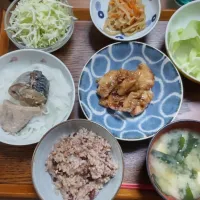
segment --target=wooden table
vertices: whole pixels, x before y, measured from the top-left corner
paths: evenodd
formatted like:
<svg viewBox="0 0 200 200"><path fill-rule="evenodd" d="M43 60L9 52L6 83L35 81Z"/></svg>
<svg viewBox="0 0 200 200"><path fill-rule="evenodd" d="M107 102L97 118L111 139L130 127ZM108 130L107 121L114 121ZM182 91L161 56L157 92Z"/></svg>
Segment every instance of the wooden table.
<svg viewBox="0 0 200 200"><path fill-rule="evenodd" d="M89 6L89 4L90 0L68 0L70 4L74 6L76 8L88 8ZM175 0L161 0L162 9L173 9L178 8L177 4L173 1ZM6 9L8 6L10 2L9 0L0 0L0 8Z"/></svg>
<svg viewBox="0 0 200 200"><path fill-rule="evenodd" d="M74 79L77 91L78 80L83 67L90 57L97 51L103 47L114 42L102 35L94 26L90 20L88 8L82 9L75 8L75 15L81 20L76 22L74 34L68 43L62 48L54 53L53 54L63 61L69 69ZM3 199L12 197L25 198L38 198L32 186L30 162L35 145L33 145L26 147L15 147L6 145L0 143L0 195ZM149 181L146 170L145 159L147 148L150 140L144 140L146 141L134 142L120 142L124 154L125 166L125 173L122 188L115 199L128 199L132 200L137 199L154 200L161 199L153 189ZM200 108L200 96L198 88L199 86L183 78L184 88L184 99L182 107L177 119L200 119L200 114L198 111ZM140 41L147 43L165 52L164 37L167 21L174 11L172 10L162 11L161 20L152 32ZM11 42L9 42L3 29L3 25L1 23L0 36L0 56L7 52L17 49ZM85 118L79 106L77 95L74 108L70 118ZM83 0L71 0L71 2L78 6ZM88 1L84 0L83 4L86 8ZM4 18L1 11L0 16L0 21Z"/></svg>

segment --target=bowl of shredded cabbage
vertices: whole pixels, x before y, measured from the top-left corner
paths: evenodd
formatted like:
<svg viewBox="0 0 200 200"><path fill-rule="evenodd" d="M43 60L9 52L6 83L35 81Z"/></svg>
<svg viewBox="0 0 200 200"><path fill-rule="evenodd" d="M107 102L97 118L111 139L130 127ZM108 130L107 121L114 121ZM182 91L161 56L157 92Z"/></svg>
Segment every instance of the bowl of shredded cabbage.
<svg viewBox="0 0 200 200"><path fill-rule="evenodd" d="M200 17L199 13L200 9L200 0L198 0L187 4L178 9L175 13L171 18L167 26L165 38L165 43L167 51L170 57L176 66L183 75L187 78L195 82L200 84Z"/></svg>
<svg viewBox="0 0 200 200"><path fill-rule="evenodd" d="M18 48L23 49L37 49L42 50L46 52L51 52L55 51L65 45L71 37L74 29L74 19L72 7L68 4L67 0L14 0L10 5L6 13L5 20L5 29L9 38Z"/></svg>

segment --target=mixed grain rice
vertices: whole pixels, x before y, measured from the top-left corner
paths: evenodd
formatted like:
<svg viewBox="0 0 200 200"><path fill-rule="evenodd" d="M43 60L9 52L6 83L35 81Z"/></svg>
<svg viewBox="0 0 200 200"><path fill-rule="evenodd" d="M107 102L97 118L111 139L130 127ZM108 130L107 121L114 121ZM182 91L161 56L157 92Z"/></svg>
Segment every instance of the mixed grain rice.
<svg viewBox="0 0 200 200"><path fill-rule="evenodd" d="M50 174L57 189L60 190L64 200L93 200L99 191L103 186L106 183L115 175L117 169L117 165L112 161L111 152L111 147L109 143L103 138L95 134L95 133L84 128L82 128L76 133L74 133L67 137L62 138L54 147L53 151L50 154L46 163L46 169Z"/></svg>

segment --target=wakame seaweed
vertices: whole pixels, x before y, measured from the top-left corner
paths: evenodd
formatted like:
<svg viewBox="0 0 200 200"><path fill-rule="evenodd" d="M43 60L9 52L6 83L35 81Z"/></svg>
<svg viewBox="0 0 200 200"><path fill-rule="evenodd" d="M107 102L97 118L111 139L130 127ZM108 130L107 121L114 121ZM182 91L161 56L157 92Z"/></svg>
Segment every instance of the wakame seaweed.
<svg viewBox="0 0 200 200"><path fill-rule="evenodd" d="M198 143L199 142L197 138L196 138L191 134L189 134L187 142L185 148L177 154L177 159L178 157L179 162L183 161L189 154L192 150Z"/></svg>
<svg viewBox="0 0 200 200"><path fill-rule="evenodd" d="M183 200L194 200L194 198L191 190L188 184L187 185L186 192L184 197Z"/></svg>
<svg viewBox="0 0 200 200"><path fill-rule="evenodd" d="M175 157L172 156L161 152L156 150L152 150L152 152L151 152L153 156L168 164L175 164L176 166L177 163L177 159L176 161Z"/></svg>

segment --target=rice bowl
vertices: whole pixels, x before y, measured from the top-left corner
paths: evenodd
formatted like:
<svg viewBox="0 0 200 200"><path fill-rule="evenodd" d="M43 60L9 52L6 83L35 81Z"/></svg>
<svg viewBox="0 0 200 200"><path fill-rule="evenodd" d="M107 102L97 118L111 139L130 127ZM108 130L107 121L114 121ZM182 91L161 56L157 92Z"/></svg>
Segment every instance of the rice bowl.
<svg viewBox="0 0 200 200"><path fill-rule="evenodd" d="M32 178L35 189L38 195L42 199L63 200L61 193L56 188L51 175L48 173L47 169L46 164L48 157L51 153L54 148L54 145L58 144L61 139L68 137L73 133L77 133L80 129L84 128L97 134L98 138L103 138L103 142L106 139L111 147L111 151L110 151L113 162L118 166L117 170L113 178L111 178L109 182L107 182L99 192L95 198L95 200L110 200L114 198L118 191L122 183L124 170L123 155L121 148L117 140L105 128L100 125L90 121L81 119L75 120L69 120L60 124L53 128L42 138L40 142L37 146L33 155L32 162ZM72 155L74 150L80 148L84 147L84 144L80 145L76 144L74 148L75 149L71 149ZM79 172L76 176L71 177L81 177ZM77 167L82 169L78 163ZM100 179L104 180L101 175ZM98 155L106 155L100 153ZM59 182L62 178L58 180L55 180ZM81 180L89 180L84 178ZM73 181L69 183L73 185ZM60 166L61 163L56 166ZM99 176L102 173L98 173ZM74 168L72 172L76 169ZM60 172L63 170L59 170ZM81 183L80 181L77 183Z"/></svg>
<svg viewBox="0 0 200 200"><path fill-rule="evenodd" d="M63 137L59 142L55 144L53 150L48 157L46 164L47 170L51 176L56 188L56 189L60 190L64 200L72 199L83 200L93 200L106 183L110 182L110 179L114 177L118 167L113 161L111 154L111 147L107 140L106 140L92 131L90 131L84 128L80 128L77 132L73 133L67 137Z"/></svg>

